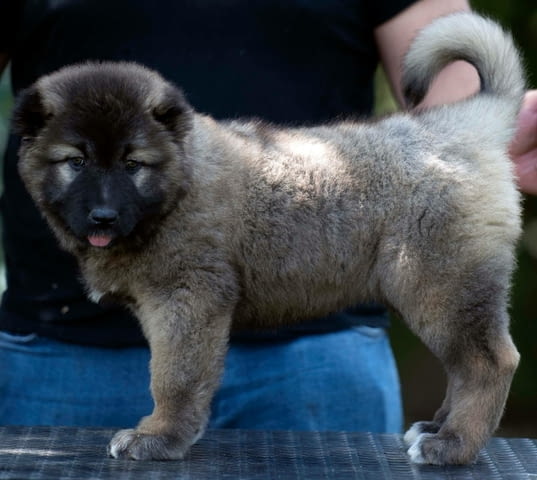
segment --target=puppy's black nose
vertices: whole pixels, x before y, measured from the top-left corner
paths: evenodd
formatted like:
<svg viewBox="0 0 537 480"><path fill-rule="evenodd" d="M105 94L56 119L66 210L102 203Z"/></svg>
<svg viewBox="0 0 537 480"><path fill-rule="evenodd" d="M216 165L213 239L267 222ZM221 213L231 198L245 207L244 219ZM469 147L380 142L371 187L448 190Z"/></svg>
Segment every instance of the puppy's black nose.
<svg viewBox="0 0 537 480"><path fill-rule="evenodd" d="M89 215L90 219L97 224L112 224L117 220L118 216L118 212L111 208L103 207L99 207L101 208L96 208L92 209Z"/></svg>

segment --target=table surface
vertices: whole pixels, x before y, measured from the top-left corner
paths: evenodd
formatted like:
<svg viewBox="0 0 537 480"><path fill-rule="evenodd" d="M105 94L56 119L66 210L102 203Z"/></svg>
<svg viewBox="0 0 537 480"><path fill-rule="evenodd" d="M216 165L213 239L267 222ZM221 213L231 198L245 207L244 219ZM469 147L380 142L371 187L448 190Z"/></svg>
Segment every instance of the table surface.
<svg viewBox="0 0 537 480"><path fill-rule="evenodd" d="M493 438L481 453L477 462L469 466L442 467L414 465L409 463L401 436L395 435L341 432L276 432L233 430L209 430L182 461L144 462L111 459L106 456L106 446L115 431L108 429L61 427L0 427L0 479L33 480L142 479L146 480L177 479L241 480L246 479L301 479L308 480L325 479L344 480L349 479L394 480L417 479L489 480L502 479L537 479L537 440Z"/></svg>

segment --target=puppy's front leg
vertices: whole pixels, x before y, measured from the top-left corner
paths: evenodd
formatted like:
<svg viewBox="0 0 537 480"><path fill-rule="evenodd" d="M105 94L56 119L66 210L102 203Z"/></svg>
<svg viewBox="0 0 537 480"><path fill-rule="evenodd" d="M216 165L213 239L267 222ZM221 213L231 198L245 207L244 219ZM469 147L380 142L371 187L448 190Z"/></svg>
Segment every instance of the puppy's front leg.
<svg viewBox="0 0 537 480"><path fill-rule="evenodd" d="M227 345L232 314L223 312L224 308L208 308L206 302L189 305L183 301L179 302L175 299L154 310L152 315L147 312L141 313L142 324L150 345L151 353L151 389L155 405L153 413L141 421L136 429L121 430L113 438L109 446L109 454L116 458L129 458L137 460L161 460L182 458L192 444L196 442L203 433L208 420L211 400L220 380Z"/></svg>

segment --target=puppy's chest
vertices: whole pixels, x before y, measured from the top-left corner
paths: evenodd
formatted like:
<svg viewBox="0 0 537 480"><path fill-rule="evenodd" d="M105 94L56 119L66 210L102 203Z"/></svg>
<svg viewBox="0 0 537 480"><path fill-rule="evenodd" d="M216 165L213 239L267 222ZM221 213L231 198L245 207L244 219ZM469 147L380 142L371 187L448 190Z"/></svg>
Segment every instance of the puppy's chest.
<svg viewBox="0 0 537 480"><path fill-rule="evenodd" d="M104 306L121 305L132 308L136 308L136 296L133 291L131 277L126 270L118 266L102 265L88 265L83 269L83 273L88 289L88 296L94 302Z"/></svg>
<svg viewBox="0 0 537 480"><path fill-rule="evenodd" d="M104 307L114 306L119 305L129 307L133 310L136 306L136 299L131 295L127 293L119 291L110 290L104 293L96 290L92 290L89 294L89 298L94 302Z"/></svg>

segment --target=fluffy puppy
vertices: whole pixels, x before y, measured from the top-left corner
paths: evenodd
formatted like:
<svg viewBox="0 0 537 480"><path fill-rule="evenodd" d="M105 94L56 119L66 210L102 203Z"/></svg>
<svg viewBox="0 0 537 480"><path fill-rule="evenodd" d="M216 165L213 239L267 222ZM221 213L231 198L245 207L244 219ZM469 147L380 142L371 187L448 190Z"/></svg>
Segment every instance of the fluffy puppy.
<svg viewBox="0 0 537 480"><path fill-rule="evenodd" d="M446 464L471 462L498 425L519 356L508 333L507 303L516 242L520 232L519 201L507 152L524 89L523 73L512 40L495 23L471 14L457 14L436 21L416 38L404 66L404 90L411 105L421 101L433 76L450 61L463 58L476 66L482 81L481 91L469 100L413 114L402 113L371 123L348 121L310 128L282 129L256 121L219 122L195 112L178 89L152 71L131 63L106 63L71 66L44 77L20 95L14 114L14 128L23 138L20 154L20 175L63 247L77 257L90 295L96 301L110 295L123 300L137 316L151 348L151 386L155 410L134 429L119 431L108 448L111 456L138 459L178 459L204 433L213 392L217 389L231 327L272 326L323 315L367 299L390 306L442 361L448 377L447 397L431 422L416 423L406 435L411 459L419 463Z"/></svg>

